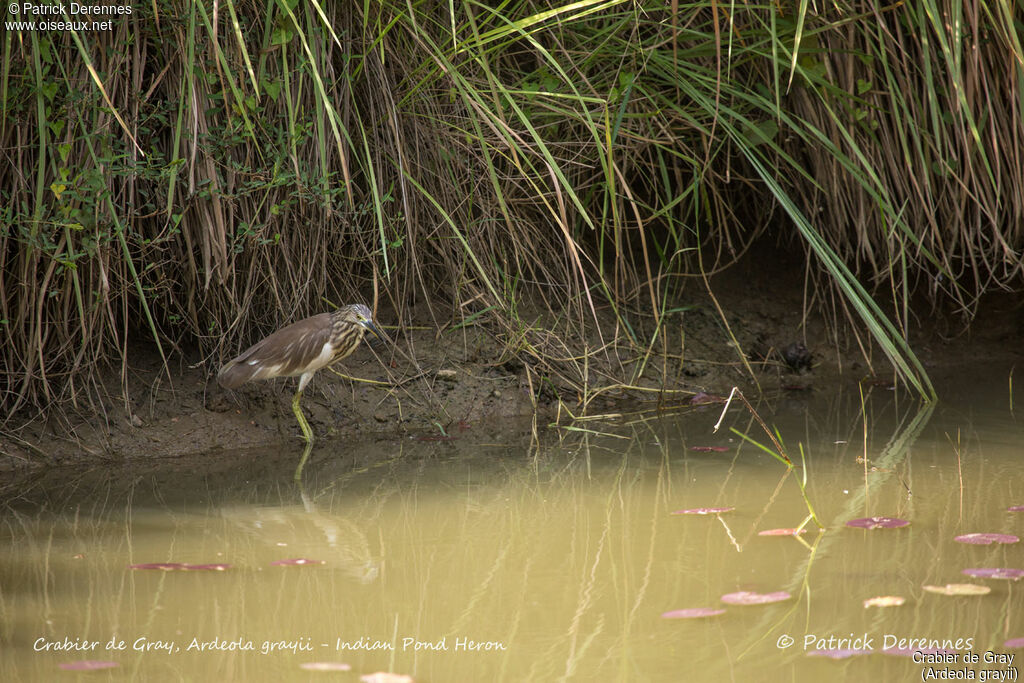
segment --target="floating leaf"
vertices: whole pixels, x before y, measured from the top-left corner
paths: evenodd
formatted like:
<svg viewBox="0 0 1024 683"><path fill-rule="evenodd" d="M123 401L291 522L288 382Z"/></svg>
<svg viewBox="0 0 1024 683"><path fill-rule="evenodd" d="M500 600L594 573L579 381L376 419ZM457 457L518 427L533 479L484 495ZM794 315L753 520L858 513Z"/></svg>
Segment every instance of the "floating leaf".
<svg viewBox="0 0 1024 683"><path fill-rule="evenodd" d="M735 509L734 507L710 507L706 508L696 508L673 511L671 514L676 515L700 515L719 514L731 511Z"/></svg>
<svg viewBox="0 0 1024 683"><path fill-rule="evenodd" d="M838 660L860 655L870 654L872 651L868 649L822 649L808 652L808 656L816 656L825 657Z"/></svg>
<svg viewBox="0 0 1024 683"><path fill-rule="evenodd" d="M1006 544L1016 543L1020 540L1016 535L993 533L973 533L955 537L955 541L968 544L989 545L993 543Z"/></svg>
<svg viewBox="0 0 1024 683"><path fill-rule="evenodd" d="M984 595L990 593L991 589L987 586L972 584L948 584L944 586L923 585L923 589L929 592L950 596L971 596Z"/></svg>
<svg viewBox="0 0 1024 683"><path fill-rule="evenodd" d="M1004 642L1003 646L1007 648L1024 648L1024 637L1021 637L1008 640Z"/></svg>
<svg viewBox="0 0 1024 683"><path fill-rule="evenodd" d="M360 679L363 683L414 683L414 679L409 676L383 672L376 672L378 673L369 674L361 676Z"/></svg>
<svg viewBox="0 0 1024 683"><path fill-rule="evenodd" d="M690 450L698 452L725 452L729 451L729 447L713 446L692 446Z"/></svg>
<svg viewBox="0 0 1024 683"><path fill-rule="evenodd" d="M905 604L905 598L898 596L878 596L864 601L863 606L866 608L874 606L881 607L899 606Z"/></svg>
<svg viewBox="0 0 1024 683"><path fill-rule="evenodd" d="M671 619L682 619L699 618L717 616L726 613L725 609L705 608L691 608L675 610L660 614L662 618Z"/></svg>
<svg viewBox="0 0 1024 683"><path fill-rule="evenodd" d="M299 668L311 671L323 671L327 672L332 671L350 671L351 667L349 664L340 662L307 662L299 665Z"/></svg>
<svg viewBox="0 0 1024 683"><path fill-rule="evenodd" d="M322 565L327 563L323 560L317 560L302 558L294 558L292 559L288 559L278 560L270 562L270 566L293 566L316 565Z"/></svg>
<svg viewBox="0 0 1024 683"><path fill-rule="evenodd" d="M797 536L795 535L806 533L807 529L803 528L799 529L793 528L777 528L775 529L769 529L758 532L758 536Z"/></svg>
<svg viewBox="0 0 1024 683"><path fill-rule="evenodd" d="M858 528L870 529L885 528L897 528L909 525L909 521L897 518L885 517L869 517L851 520L846 522L846 526Z"/></svg>
<svg viewBox="0 0 1024 683"><path fill-rule="evenodd" d="M962 574L980 578L1003 579L1018 580L1024 576L1024 570L1012 568L971 568L962 570Z"/></svg>
<svg viewBox="0 0 1024 683"><path fill-rule="evenodd" d="M145 563L143 564L135 564L129 565L129 569L138 570L187 571L223 571L231 568L230 564L198 564L176 563Z"/></svg>
<svg viewBox="0 0 1024 683"><path fill-rule="evenodd" d="M764 594L748 591L741 591L724 595L721 597L721 601L727 604L740 605L748 605L767 604L787 600L792 597L788 592L782 591Z"/></svg>
<svg viewBox="0 0 1024 683"><path fill-rule="evenodd" d="M181 569L184 571L225 571L233 566L229 564L216 563L214 564L185 564Z"/></svg>
<svg viewBox="0 0 1024 683"><path fill-rule="evenodd" d="M60 669L70 671L87 671L107 669L120 666L117 662L92 660L82 660L62 663L57 664Z"/></svg>

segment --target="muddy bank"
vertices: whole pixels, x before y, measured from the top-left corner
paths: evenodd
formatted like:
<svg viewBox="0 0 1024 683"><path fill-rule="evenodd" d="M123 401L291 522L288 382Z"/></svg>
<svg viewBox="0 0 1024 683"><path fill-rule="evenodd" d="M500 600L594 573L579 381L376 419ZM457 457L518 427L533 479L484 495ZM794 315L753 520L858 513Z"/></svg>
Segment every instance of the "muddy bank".
<svg viewBox="0 0 1024 683"><path fill-rule="evenodd" d="M644 361L645 349L620 346L613 355L596 354L587 367L590 390L613 386L614 371L601 362L644 368L635 386L672 389L665 394L619 387L603 392L585 407L590 414L642 406L678 406L700 391L725 395L734 385L753 396L759 392L815 392L842 382L854 383L872 377L883 383L892 379L891 367L878 352L861 352L866 336L853 334L843 321L804 312L808 293L799 264L778 263L770 270L751 260L712 279L713 299L699 279L687 284L679 312L671 314L656 352ZM302 406L319 441L401 434L438 439L506 419L537 414L539 425L548 425L561 408L580 413L582 392L525 351L510 356L507 333L477 325L439 330L427 321L418 321L402 334L382 310L378 316L403 352L365 346L334 367L343 376L320 370L304 394ZM289 406L296 379L249 383L236 391L225 391L214 380L220 360L174 357L166 370L149 344L139 342L126 379L111 371L102 390L105 397L53 412L45 418L17 415L0 436L0 468L6 469L87 461L181 456L296 442L302 436ZM958 372L980 359L1003 361L1009 369L1021 355L1019 340L1024 326L1017 297L1006 296L989 302L968 333L956 316L925 310L914 317L911 339L929 373ZM808 369L789 367L781 351L796 344L805 344L810 353ZM558 324L524 305L523 320L531 320L525 338ZM595 336L588 346L598 349L603 341Z"/></svg>

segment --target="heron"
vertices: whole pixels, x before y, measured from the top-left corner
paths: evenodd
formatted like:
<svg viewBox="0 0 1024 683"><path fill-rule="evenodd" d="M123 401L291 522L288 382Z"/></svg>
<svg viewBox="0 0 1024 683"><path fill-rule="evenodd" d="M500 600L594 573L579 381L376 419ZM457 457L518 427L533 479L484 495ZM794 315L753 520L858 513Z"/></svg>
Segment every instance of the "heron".
<svg viewBox="0 0 1024 683"><path fill-rule="evenodd" d="M248 381L300 376L299 383L292 402L292 408L308 445L313 443L314 435L301 409L300 403L303 391L317 370L330 365L350 355L358 346L368 331L383 342L383 337L374 323L371 311L363 304L350 304L330 313L322 313L293 323L275 332L252 346L222 367L217 376L218 384L227 389L236 389Z"/></svg>

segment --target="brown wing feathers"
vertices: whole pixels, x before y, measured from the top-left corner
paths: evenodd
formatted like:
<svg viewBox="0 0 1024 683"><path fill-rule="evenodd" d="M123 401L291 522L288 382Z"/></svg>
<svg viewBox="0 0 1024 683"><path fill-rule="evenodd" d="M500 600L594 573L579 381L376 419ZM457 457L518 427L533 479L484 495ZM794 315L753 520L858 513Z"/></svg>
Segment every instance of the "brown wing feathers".
<svg viewBox="0 0 1024 683"><path fill-rule="evenodd" d="M218 382L225 388L234 389L251 380L296 376L308 371L308 367L322 352L324 344L330 340L332 322L330 314L324 313L297 322L278 331L252 346L223 367L218 374Z"/></svg>

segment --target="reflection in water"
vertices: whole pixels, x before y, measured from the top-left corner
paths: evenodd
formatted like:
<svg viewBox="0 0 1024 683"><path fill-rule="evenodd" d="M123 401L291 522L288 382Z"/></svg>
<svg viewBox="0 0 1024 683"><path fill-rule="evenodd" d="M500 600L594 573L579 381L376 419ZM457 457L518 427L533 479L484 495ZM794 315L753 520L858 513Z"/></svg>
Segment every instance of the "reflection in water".
<svg viewBox="0 0 1024 683"><path fill-rule="evenodd" d="M366 535L360 527L348 519L319 511L312 498L304 490L300 490L302 505L261 506L237 505L222 508L221 513L224 518L270 548L287 548L289 554L322 561L340 568L362 584L377 580L380 572L380 561L372 555Z"/></svg>
<svg viewBox="0 0 1024 683"><path fill-rule="evenodd" d="M1024 634L1010 581L970 579L961 568L1024 566L1017 546L965 546L952 539L962 533L1015 531L1022 517L1005 508L1024 502L1015 450L1020 427L1004 407L978 401L923 411L891 394L874 394L861 413L859 396L838 395L763 402L756 409L784 438L791 454L806 451L807 495L828 529L798 538L757 536L764 529L798 526L808 513L794 479L777 461L726 432L712 433L718 409L685 409L665 418L639 413L555 433L547 443L532 443L529 427L516 434L466 434L452 442L327 443L313 450L295 482L299 450L231 454L195 462L173 461L81 473L36 474L8 485L0 530L0 680L51 680L63 661L115 660L119 667L97 675L126 680L290 680L309 662L345 662L356 675L383 670L412 674L420 681L695 680L920 679L922 664L880 654L883 647L958 637L980 653ZM993 588L985 597L949 597L927 594L921 586L977 581ZM129 563L228 563L225 572L131 571ZM842 527L849 518L876 515L909 518L909 528L868 531ZM843 661L808 657L806 651L856 642L876 654ZM722 605L722 594L790 592L788 601L754 606ZM725 614L702 619L662 619L671 610L725 607ZM906 598L903 607L863 608L864 600L889 594ZM734 506L721 516L673 516L675 509ZM729 411L732 426L752 436L757 428L744 410ZM300 557L325 561L323 565L273 566L274 561Z"/></svg>

